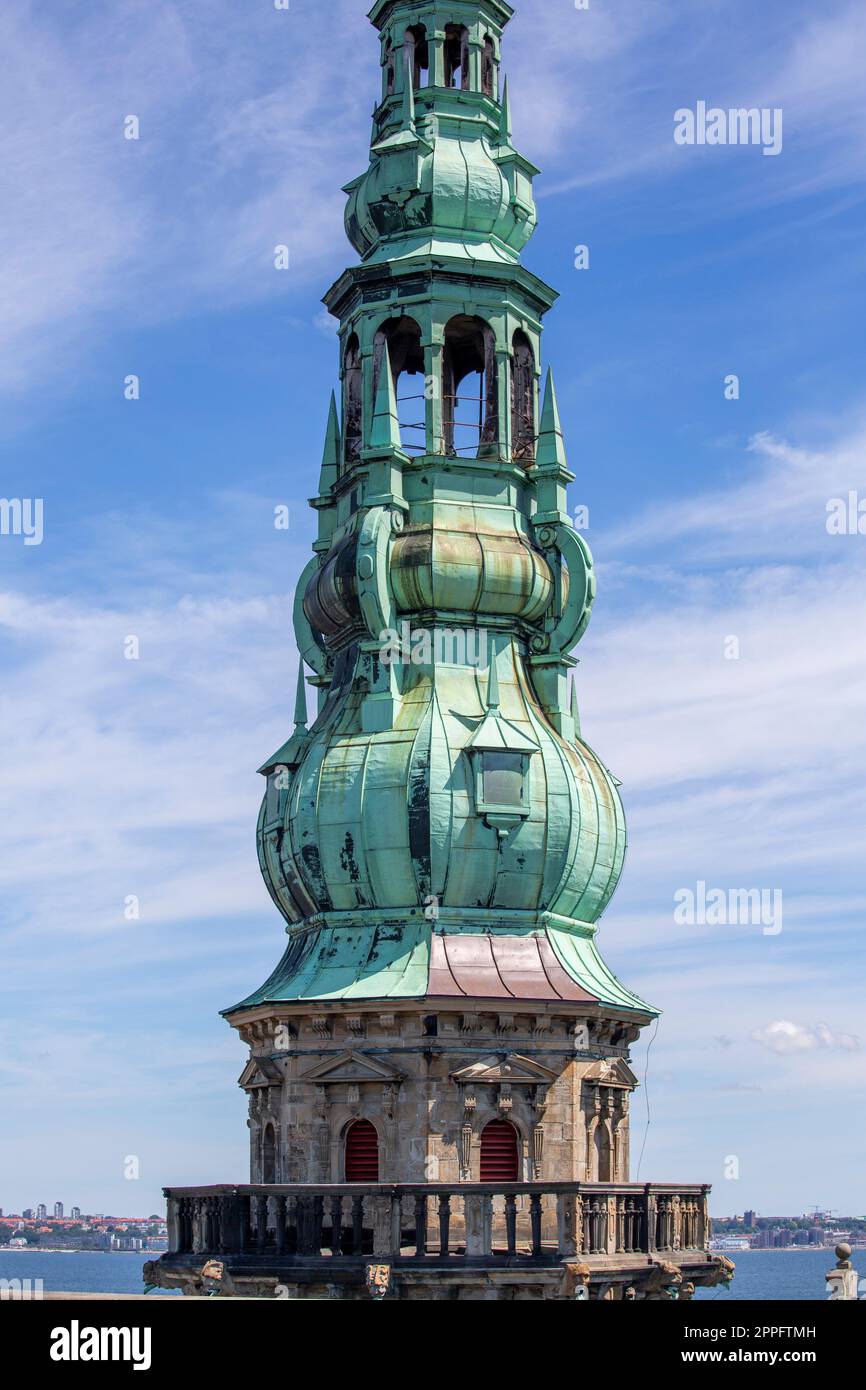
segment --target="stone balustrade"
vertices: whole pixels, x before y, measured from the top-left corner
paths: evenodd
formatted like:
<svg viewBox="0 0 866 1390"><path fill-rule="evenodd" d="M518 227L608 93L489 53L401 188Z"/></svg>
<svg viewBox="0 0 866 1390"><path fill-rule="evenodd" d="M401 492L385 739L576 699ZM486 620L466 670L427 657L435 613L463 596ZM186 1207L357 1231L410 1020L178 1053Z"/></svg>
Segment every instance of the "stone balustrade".
<svg viewBox="0 0 866 1390"><path fill-rule="evenodd" d="M372 1257L391 1263L438 1262L512 1266L641 1254L663 1258L668 1254L708 1250L707 1186L525 1182L511 1183L333 1185L329 1184L165 1188L168 1207L169 1259L187 1256L220 1259L230 1256L257 1258L282 1266L319 1261L349 1261Z"/></svg>

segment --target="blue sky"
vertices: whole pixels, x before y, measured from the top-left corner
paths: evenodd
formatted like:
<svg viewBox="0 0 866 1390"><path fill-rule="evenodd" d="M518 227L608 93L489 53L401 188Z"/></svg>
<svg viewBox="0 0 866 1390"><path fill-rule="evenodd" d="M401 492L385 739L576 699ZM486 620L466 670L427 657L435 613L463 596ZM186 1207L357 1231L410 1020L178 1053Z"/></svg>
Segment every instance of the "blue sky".
<svg viewBox="0 0 866 1390"><path fill-rule="evenodd" d="M0 1105L0 1203L6 1211L58 1198L91 1210L158 1211L162 1183L243 1180L248 1165L241 1046L217 1012L263 980L282 950L283 934L255 865L256 767L288 732L296 666L290 623L292 589L314 533L304 501L313 493L337 351L319 297L353 255L343 235L341 185L365 167L379 51L362 0L294 0L287 14L267 0L103 0L7 1L0 16L0 48L11 54L0 99L0 496L44 498L43 545L0 536L0 707L5 735L0 813ZM622 780L631 838L626 875L602 925L601 948L629 984L664 1011L632 1118L643 1178L712 1181L716 1213L832 1207L862 1215L866 1044L863 965L866 657L863 612L866 536L828 536L827 500L866 490L863 323L866 10L846 0L593 0L587 12L564 0L519 0L505 46L518 147L538 164L539 229L523 260L562 292L546 329L575 481L572 504L587 504L601 590L578 670L584 733ZM674 145L674 111L696 104L782 107L784 150ZM697 884L783 891L784 930L676 924L673 895ZM273 246L291 246L291 270L273 270ZM139 115L141 140L123 140L123 118ZM127 374L141 377L141 400L123 400ZM273 508L290 506L291 529L274 531ZM573 269L576 244L590 245L590 270ZM740 376L740 400L725 400L724 377ZM124 660L126 636L140 638L141 660ZM140 920L124 920L124 899L140 898ZM138 1181L123 1178L127 1155L140 1161ZM634 1052L643 1079L647 1039Z"/></svg>

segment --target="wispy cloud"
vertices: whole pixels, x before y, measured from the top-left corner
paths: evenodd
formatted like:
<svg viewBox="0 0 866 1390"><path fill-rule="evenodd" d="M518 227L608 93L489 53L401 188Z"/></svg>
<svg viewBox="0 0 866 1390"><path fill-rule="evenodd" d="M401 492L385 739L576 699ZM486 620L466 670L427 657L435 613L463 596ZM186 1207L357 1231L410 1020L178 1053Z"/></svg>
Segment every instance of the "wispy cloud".
<svg viewBox="0 0 866 1390"><path fill-rule="evenodd" d="M266 300L309 284L343 248L340 183L363 167L369 89L340 80L323 34L330 24L340 24L347 50L367 26L362 10L345 0L326 8L298 3L289 12L236 6L224 0L205 6L182 6L171 0L134 0L120 8L106 0L63 12L10 0L0 18L0 45L7 57L0 109L4 138L0 232L5 250L0 271L0 388L20 388L73 365L71 354L113 316L140 326L193 310ZM274 246L289 244L293 266L287 275L273 270ZM124 120L131 113L140 119L140 139L124 139ZM375 44L369 44L371 79L375 72Z"/></svg>
<svg viewBox="0 0 866 1390"><path fill-rule="evenodd" d="M806 1051L811 1052L823 1049L851 1052L859 1050L859 1041L854 1035L835 1032L824 1023L812 1026L793 1023L787 1020L778 1020L752 1033L753 1040L772 1053L783 1056Z"/></svg>
<svg viewBox="0 0 866 1390"><path fill-rule="evenodd" d="M296 0L288 12L215 0L203 7L172 0L96 0L84 7L43 7L7 0L0 18L0 44L7 55L0 109L4 138L0 224L4 253L0 274L0 389L15 391L86 366L107 332L171 320L180 314L305 295L345 261L340 185L365 167L368 115L378 84L377 48L362 5L350 0ZM565 0L519 6L505 47L505 66L512 75L520 147L548 166L541 193L602 183L629 189L636 176L668 177L687 166L671 138L673 111L698 96L736 104L783 104L795 151L770 183L750 160L741 160L744 204L793 196L820 186L860 184L864 163L861 81L864 23L861 5L831 1L819 14L805 2L764 17L748 0L722 5L613 0L580 12ZM690 180L679 216L718 219L739 201L729 188L723 203ZM274 245L290 245L291 272L273 270ZM140 140L123 139L123 121L131 113L140 119Z"/></svg>

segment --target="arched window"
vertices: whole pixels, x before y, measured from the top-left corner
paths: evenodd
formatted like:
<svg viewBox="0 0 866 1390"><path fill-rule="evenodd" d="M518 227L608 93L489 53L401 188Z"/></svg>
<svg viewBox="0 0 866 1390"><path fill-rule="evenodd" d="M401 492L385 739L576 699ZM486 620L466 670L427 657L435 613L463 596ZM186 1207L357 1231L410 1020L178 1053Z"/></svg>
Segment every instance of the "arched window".
<svg viewBox="0 0 866 1390"><path fill-rule="evenodd" d="M413 86L416 90L424 86L424 76L429 70L429 48L426 29L423 24L417 24L407 29L405 34L404 45L405 62L406 68L412 75Z"/></svg>
<svg viewBox="0 0 866 1390"><path fill-rule="evenodd" d="M489 35L485 37L482 53L482 91L484 95L493 98L497 96L496 71L496 58L495 47L493 39Z"/></svg>
<svg viewBox="0 0 866 1390"><path fill-rule="evenodd" d="M386 343L389 351L397 401L397 411L403 449L410 454L426 453L425 364L420 325L411 317L391 318L381 325L374 338L374 400L377 392ZM413 380L403 380L407 376Z"/></svg>
<svg viewBox="0 0 866 1390"><path fill-rule="evenodd" d="M535 456L535 363L533 350L530 341L522 331L516 331L513 341L512 370L512 455L515 460L531 463Z"/></svg>
<svg viewBox="0 0 866 1390"><path fill-rule="evenodd" d="M272 1184L276 1182L276 1146L274 1126L268 1122L264 1128L262 1140L262 1176L261 1180L263 1184Z"/></svg>
<svg viewBox="0 0 866 1390"><path fill-rule="evenodd" d="M359 340L356 334L352 333L347 342L344 359L343 392L343 416L344 460L347 468L359 461L362 441L362 371Z"/></svg>
<svg viewBox="0 0 866 1390"><path fill-rule="evenodd" d="M396 70L394 50L390 38L385 45L385 95L388 96L393 94L395 90L395 74Z"/></svg>
<svg viewBox="0 0 866 1390"><path fill-rule="evenodd" d="M481 1141L480 1181L489 1183L498 1182L519 1182L519 1166L518 1135L514 1126L507 1121L493 1120L482 1130Z"/></svg>
<svg viewBox="0 0 866 1390"><path fill-rule="evenodd" d="M445 62L445 85L449 87L458 87L464 90L469 89L469 63L468 28L452 23L445 26L444 58Z"/></svg>
<svg viewBox="0 0 866 1390"><path fill-rule="evenodd" d="M595 1180L599 1182L609 1182L613 1180L612 1173L610 1137L606 1125L599 1123L596 1128L594 1137L595 1155Z"/></svg>
<svg viewBox="0 0 866 1390"><path fill-rule="evenodd" d="M352 1123L347 1132L345 1142L345 1182L350 1183L378 1183L379 1177L378 1133L371 1121L361 1119Z"/></svg>
<svg viewBox="0 0 866 1390"><path fill-rule="evenodd" d="M486 456L497 452L499 434L495 340L491 328L481 318L458 315L446 325L443 361L443 419L446 454Z"/></svg>

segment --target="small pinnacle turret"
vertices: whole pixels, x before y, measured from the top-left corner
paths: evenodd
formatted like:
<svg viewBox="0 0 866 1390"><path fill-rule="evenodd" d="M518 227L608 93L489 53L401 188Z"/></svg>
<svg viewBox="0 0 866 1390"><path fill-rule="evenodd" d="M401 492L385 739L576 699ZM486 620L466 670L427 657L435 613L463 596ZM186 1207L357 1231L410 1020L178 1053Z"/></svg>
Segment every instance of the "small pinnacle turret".
<svg viewBox="0 0 866 1390"><path fill-rule="evenodd" d="M296 732L300 730L306 733L308 716L306 685L306 681L303 661L299 657L294 720L295 719Z"/></svg>
<svg viewBox="0 0 866 1390"><path fill-rule="evenodd" d="M536 459L537 468L541 471L548 469L567 469L566 452L557 399L552 368L548 368L546 379Z"/></svg>

